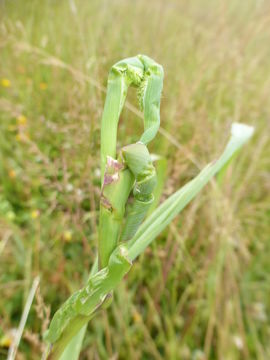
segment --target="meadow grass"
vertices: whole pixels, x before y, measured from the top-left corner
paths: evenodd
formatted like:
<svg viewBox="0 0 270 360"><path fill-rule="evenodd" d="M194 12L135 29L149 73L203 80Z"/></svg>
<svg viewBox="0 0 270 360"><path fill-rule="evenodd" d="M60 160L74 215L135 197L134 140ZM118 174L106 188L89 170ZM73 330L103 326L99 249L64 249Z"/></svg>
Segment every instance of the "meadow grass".
<svg viewBox="0 0 270 360"><path fill-rule="evenodd" d="M169 227L134 265L127 279L118 287L112 306L90 323L83 347L81 359L266 359L270 357L269 338L270 289L269 198L269 155L270 27L269 6L267 2L251 0L243 2L232 0L227 1L197 0L187 4L176 1L93 1L89 2L79 1L5 1L0 4L1 27L0 32L0 288L0 357L5 357L11 329L18 326L34 277L41 275L40 288L28 319L19 348L18 358L38 359L44 347L40 334L48 325L48 306L53 314L69 295L84 284L96 254L98 213L100 191L99 169L100 122L105 96L105 89L108 70L117 60L140 53L146 53L163 65L165 74L161 113L161 130L156 141L150 144L150 151L168 158L167 176L164 187L164 198L195 176L203 166L223 150L232 121L244 122L256 126L255 136L245 149ZM130 91L131 101L122 113L119 130L119 148L135 141L142 130L142 122L134 108L137 94Z"/></svg>

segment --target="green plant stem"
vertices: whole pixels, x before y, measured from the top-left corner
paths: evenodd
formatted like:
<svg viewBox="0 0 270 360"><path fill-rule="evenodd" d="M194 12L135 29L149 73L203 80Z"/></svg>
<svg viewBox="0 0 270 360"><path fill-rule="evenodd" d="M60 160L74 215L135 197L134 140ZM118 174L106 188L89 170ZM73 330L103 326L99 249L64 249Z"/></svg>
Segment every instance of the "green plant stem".
<svg viewBox="0 0 270 360"><path fill-rule="evenodd" d="M253 134L253 128L240 124L233 124L232 129L232 135L221 157L216 161L209 164L192 180L169 198L145 220L134 237L128 243L128 252L127 257L132 261L136 259L145 249L165 228L174 218L199 192L209 181L229 160L232 156ZM74 334L74 330L79 331L84 324L81 319L81 315L79 315L69 321L61 336L57 341L54 346L53 352L60 354L63 350L68 342ZM99 297L93 299L89 299L92 308L98 305ZM119 282L124 275L126 271L120 271L116 281L114 282L114 286ZM111 256L115 258L115 253L119 252L121 247L117 247ZM109 285L104 283L106 288ZM58 359L57 357L52 359Z"/></svg>
<svg viewBox="0 0 270 360"><path fill-rule="evenodd" d="M107 94L102 118L101 131L101 181L102 187L107 186L106 177L108 161L116 158L116 148L118 121L127 95L128 87L131 85L137 87L140 106L144 113L144 131L139 141L145 145L154 138L159 128L160 122L160 101L163 82L163 68L153 60L143 55L138 56L122 60L117 63L111 68L108 79ZM106 203L101 201L99 240L99 264L101 268L106 266L110 255L119 241L119 232L123 221L124 213L122 210L125 206L126 202L116 201L113 205L108 193L106 197ZM119 182L115 181L112 187L111 195L116 191L113 187L117 187ZM119 213L117 207L122 208ZM142 213L141 220L143 219L144 214ZM122 185L126 186L122 181Z"/></svg>
<svg viewBox="0 0 270 360"><path fill-rule="evenodd" d="M93 315L88 317L79 315L72 321L72 326L70 326L64 331L59 339L53 346L53 348L50 354L47 359L50 360L59 360L64 351L66 347L70 342L73 337L85 326L86 326L93 316Z"/></svg>
<svg viewBox="0 0 270 360"><path fill-rule="evenodd" d="M107 185L103 184L103 188L102 193L100 207L99 238L98 249L99 255L99 264L100 268L104 268L108 264L109 258L111 254L117 245L125 212L125 206L134 182L134 177L128 169L125 169L115 173L117 180Z"/></svg>

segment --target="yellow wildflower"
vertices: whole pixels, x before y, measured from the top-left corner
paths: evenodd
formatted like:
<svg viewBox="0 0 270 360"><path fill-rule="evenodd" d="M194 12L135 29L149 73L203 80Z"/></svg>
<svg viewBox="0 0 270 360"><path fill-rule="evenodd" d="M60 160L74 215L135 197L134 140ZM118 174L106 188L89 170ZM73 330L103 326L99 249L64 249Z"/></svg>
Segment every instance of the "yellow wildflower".
<svg viewBox="0 0 270 360"><path fill-rule="evenodd" d="M21 115L18 116L16 120L17 120L17 124L23 126L25 126L27 122L27 120L26 116L25 116L21 114Z"/></svg>
<svg viewBox="0 0 270 360"><path fill-rule="evenodd" d="M133 314L133 321L136 323L138 323L142 321L142 319L140 313L136 310L134 310L132 316Z"/></svg>
<svg viewBox="0 0 270 360"><path fill-rule="evenodd" d="M38 210L33 210L31 213L32 220L33 219L37 219L39 217L40 213Z"/></svg>
<svg viewBox="0 0 270 360"><path fill-rule="evenodd" d="M72 232L70 230L66 230L65 232L64 230L63 236L64 240L68 242L70 242L72 239Z"/></svg>
<svg viewBox="0 0 270 360"><path fill-rule="evenodd" d="M29 140L29 135L25 133L18 133L15 137L18 142L23 142Z"/></svg>
<svg viewBox="0 0 270 360"><path fill-rule="evenodd" d="M23 137L19 132L15 137L17 141L23 141Z"/></svg>
<svg viewBox="0 0 270 360"><path fill-rule="evenodd" d="M2 79L1 80L1 84L2 86L7 88L11 86L11 83L9 79L4 78Z"/></svg>
<svg viewBox="0 0 270 360"><path fill-rule="evenodd" d="M39 86L41 90L46 90L48 86L47 83L43 82L41 82Z"/></svg>
<svg viewBox="0 0 270 360"><path fill-rule="evenodd" d="M24 138L23 134L19 133L18 133L15 137L18 142L21 142L25 139Z"/></svg>
<svg viewBox="0 0 270 360"><path fill-rule="evenodd" d="M8 176L12 179L16 177L16 173L15 170L11 169L8 173Z"/></svg>
<svg viewBox="0 0 270 360"><path fill-rule="evenodd" d="M3 335L0 340L0 347L7 348L9 348L11 345L13 340L12 336L11 336L8 334L4 335Z"/></svg>

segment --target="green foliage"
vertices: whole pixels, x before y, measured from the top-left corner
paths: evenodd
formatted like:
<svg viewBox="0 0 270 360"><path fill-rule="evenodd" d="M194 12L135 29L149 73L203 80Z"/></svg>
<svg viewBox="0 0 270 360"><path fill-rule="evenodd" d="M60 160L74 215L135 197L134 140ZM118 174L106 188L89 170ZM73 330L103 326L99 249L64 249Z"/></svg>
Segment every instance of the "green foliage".
<svg viewBox="0 0 270 360"><path fill-rule="evenodd" d="M188 204L209 181L249 139L253 133L253 128L244 124L234 123L231 130L231 137L221 157L205 168L198 176L172 195L161 205L141 224L153 200L153 191L156 184L156 174L147 147L141 142L124 147L121 151L120 162L106 154L106 164L104 176L102 180L101 206L100 217L99 260L100 270L90 277L86 286L73 294L55 314L50 325L46 338L52 345L50 359L58 359L70 340L95 314L102 305L109 294L119 283L126 273L130 270L133 260L144 251L147 246L164 230L181 210ZM133 186L134 203L127 212L126 220L124 217L124 210L132 184ZM125 64L124 69L129 68L134 58L119 63ZM124 241L128 240L127 249L119 245L119 240ZM130 177L123 176L128 170L133 176L134 184L130 181ZM114 95L114 102L119 103L118 98L108 90L107 98ZM110 138L102 137L102 143L110 142ZM120 237L119 229L125 221L123 232ZM108 87L111 87L109 75ZM104 160L101 156L101 168Z"/></svg>
<svg viewBox="0 0 270 360"><path fill-rule="evenodd" d="M270 60L269 39L269 2L250 0L243 2L233 0L217 3L210 0L187 2L142 1L130 2L122 0L110 1L23 1L0 2L0 231L0 315L1 321L0 358L6 358L13 331L18 326L32 282L38 273L41 277L40 296L35 299L18 350L18 358L40 359L44 348L42 335L48 324L48 317L36 308L42 299L53 315L70 295L85 285L97 252L100 188L100 127L108 70L117 60L141 52L149 54L164 66L165 75L161 112L161 127L154 141L149 143L149 153L162 154L167 170L159 167L161 160L153 159L158 178L154 203L150 210L196 176L206 163L222 152L232 122L243 122L256 126L256 132L248 146L230 161L218 179L214 179L157 238L134 265L128 275L118 286L111 306L89 323L81 349L81 359L90 359L192 359L197 357L260 360L270 357L269 340L269 273L269 136L268 125L270 114L268 105ZM143 116L137 110L138 88L131 88L119 120L117 149L138 141L143 131ZM73 342L66 353L66 360L77 349ZM2 86L2 79L9 79L9 87Z"/></svg>

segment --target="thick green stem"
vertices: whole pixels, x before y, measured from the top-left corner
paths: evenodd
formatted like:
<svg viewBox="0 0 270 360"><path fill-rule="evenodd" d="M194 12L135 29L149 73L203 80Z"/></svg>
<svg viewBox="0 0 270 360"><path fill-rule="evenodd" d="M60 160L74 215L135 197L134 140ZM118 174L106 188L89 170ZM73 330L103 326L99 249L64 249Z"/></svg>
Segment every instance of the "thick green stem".
<svg viewBox="0 0 270 360"><path fill-rule="evenodd" d="M134 178L131 172L127 169L121 169L122 164L108 157L110 164L110 168L108 165L106 171L102 190L100 206L99 242L98 250L99 252L99 267L102 268L107 265L111 254L117 245L125 212L125 205L126 203L134 182ZM114 166L115 170L112 170Z"/></svg>
<svg viewBox="0 0 270 360"><path fill-rule="evenodd" d="M90 321L93 316L93 315L88 317L78 315L72 322L72 326L67 327L66 329L62 334L58 341L54 344L50 353L50 354L47 359L50 360L58 360L64 351L67 345L76 334Z"/></svg>
<svg viewBox="0 0 270 360"><path fill-rule="evenodd" d="M110 292L115 288L122 279L124 275L128 272L132 265L128 258L127 249L123 246L118 246L109 258L108 266L104 268L97 273L90 277L86 286L74 293L55 314L51 322L49 329L45 335L45 339L54 345L52 347L49 359L58 359L73 336L101 309L108 306L111 300Z"/></svg>
<svg viewBox="0 0 270 360"><path fill-rule="evenodd" d="M117 130L119 118L127 95L128 87L131 85L137 87L140 106L144 113L144 132L140 139L142 143L146 144L154 138L158 130L160 122L160 117L159 113L161 93L163 84L163 70L161 66L146 56L142 55L120 61L113 66L109 74L106 99L102 118L101 131L101 179L102 187L107 186L106 179L108 161L116 158L116 152ZM110 255L116 246L119 240L120 230L123 222L125 205L129 194L126 190L131 190L130 181L125 184L125 180L121 180L122 175L119 175L119 179L112 184L110 194L107 194L101 198L100 212L99 239L99 262L100 268L106 266ZM149 206L139 213L141 213L141 222ZM116 203L112 205L112 198L113 194L117 194ZM122 189L124 190L124 196L120 197ZM136 207L141 204L138 200ZM119 212L115 204L119 207ZM147 204L144 201L143 206ZM142 206L138 207L142 210Z"/></svg>
<svg viewBox="0 0 270 360"><path fill-rule="evenodd" d="M158 131L160 119L159 114L160 99L163 82L163 68L145 55L138 55L137 57L129 58L121 61L114 65L109 74L106 100L102 117L101 132L101 178L102 190L100 206L99 241L99 268L106 270L112 254L118 243L125 212L126 203L134 182L134 174L115 160L116 156L117 126L127 94L128 87L132 85L138 88L139 101L144 114L144 132L140 140L145 144L152 140ZM48 334L48 340L54 344L51 357L56 360L74 334L88 322L88 316L82 316L81 312L84 308L86 312L90 311L86 298L89 298L90 304L93 299L85 288L71 296L71 297L53 317Z"/></svg>
<svg viewBox="0 0 270 360"><path fill-rule="evenodd" d="M121 241L126 241L132 238L141 224L154 200L153 192L156 185L156 172L152 162L151 157L147 148L143 143L137 143L126 146L122 149L121 153L125 163L135 178L135 184L133 190L133 202L127 209L127 214L124 227L121 236Z"/></svg>

